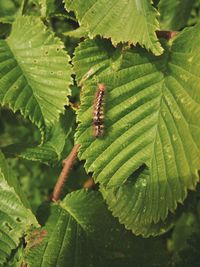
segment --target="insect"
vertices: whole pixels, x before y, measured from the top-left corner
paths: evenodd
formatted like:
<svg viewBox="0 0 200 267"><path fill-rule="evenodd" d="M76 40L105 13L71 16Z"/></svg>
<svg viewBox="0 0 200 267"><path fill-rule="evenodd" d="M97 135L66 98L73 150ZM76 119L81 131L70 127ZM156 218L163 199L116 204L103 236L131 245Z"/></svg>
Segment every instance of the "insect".
<svg viewBox="0 0 200 267"><path fill-rule="evenodd" d="M104 115L104 99L106 87L105 84L98 84L98 88L96 94L95 100L94 103L93 120L94 136L97 138L102 136L104 132L104 127L103 123Z"/></svg>

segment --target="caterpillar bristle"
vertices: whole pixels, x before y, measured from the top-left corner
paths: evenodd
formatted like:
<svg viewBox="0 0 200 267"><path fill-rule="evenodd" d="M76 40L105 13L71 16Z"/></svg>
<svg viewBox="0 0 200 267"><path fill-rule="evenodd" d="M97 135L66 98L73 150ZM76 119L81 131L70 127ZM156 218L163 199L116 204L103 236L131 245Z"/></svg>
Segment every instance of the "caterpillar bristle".
<svg viewBox="0 0 200 267"><path fill-rule="evenodd" d="M98 84L98 86L94 103L93 119L94 135L97 139L98 138L102 136L103 136L104 132L104 127L103 123L104 117L104 108L103 110L104 103L104 99L106 87L105 84Z"/></svg>

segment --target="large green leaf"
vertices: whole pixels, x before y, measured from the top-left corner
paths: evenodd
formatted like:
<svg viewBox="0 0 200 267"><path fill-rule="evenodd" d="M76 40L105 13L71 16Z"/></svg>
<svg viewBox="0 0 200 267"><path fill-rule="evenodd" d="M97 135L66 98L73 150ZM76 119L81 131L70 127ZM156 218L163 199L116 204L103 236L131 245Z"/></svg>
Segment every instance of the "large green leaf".
<svg viewBox="0 0 200 267"><path fill-rule="evenodd" d="M199 73L200 69L199 58L199 51L200 32L199 25L184 31L174 40L166 45L166 53L159 57L151 56L143 50L134 48L123 51L123 56L120 67L111 74L98 76L91 82L85 83L82 98L82 104L78 115L79 125L76 140L81 146L79 157L86 160L85 168L89 172L93 172L93 176L96 182L100 182L104 187L117 188L129 180L134 184L135 189L141 196L139 210L138 223L157 223L160 219L165 220L169 211L175 211L178 202L183 202L187 194L187 189L194 189L199 180L200 158L200 119L199 115L200 109L200 102ZM93 104L98 81L106 84L105 107L105 132L103 138L95 139L93 135L92 123ZM136 181L130 179L131 175L142 166L146 166L149 170L149 175ZM130 216L134 215L134 211L130 210ZM193 41L191 46L191 38Z"/></svg>
<svg viewBox="0 0 200 267"><path fill-rule="evenodd" d="M184 241L188 235L193 230L197 228L196 222L194 216L191 215L192 212L196 212L197 199L199 194L197 186L197 192L190 192L190 193L184 203L184 206L180 205L178 207L175 214L170 213L166 220L162 221L162 220L157 223L146 223L140 222L138 223L140 215L145 212L145 208L142 203L143 199L146 182L145 180L149 175L147 169L142 168L136 172L123 185L118 188L110 188L110 189L102 187L101 185L100 190L109 206L109 208L112 212L113 216L119 218L120 223L125 224L126 228L131 230L137 235L141 234L145 237L153 236L157 236L165 233L175 226L173 237L174 246L176 246L176 251L181 248L180 244L184 245Z"/></svg>
<svg viewBox="0 0 200 267"><path fill-rule="evenodd" d="M68 10L73 10L76 14L80 24L88 29L90 36L93 37L99 34L107 38L111 38L112 42L116 44L120 42L129 42L134 44L138 43L143 46L151 50L154 54L159 55L161 54L163 50L156 36L155 31L159 29L159 25L157 19L156 20L157 13L151 4L151 0L140 0L142 1L134 0L109 0L111 1L103 0L88 0L90 1L80 0L73 1L69 0L65 0L66 6Z"/></svg>
<svg viewBox="0 0 200 267"><path fill-rule="evenodd" d="M161 28L164 30L171 30L176 31L174 30L179 30L185 26L186 26L188 18L189 18L195 0L167 0L169 1L164 0L160 0L158 7L159 7Z"/></svg>
<svg viewBox="0 0 200 267"><path fill-rule="evenodd" d="M145 200L146 180L149 174L147 170L145 170L136 174L132 177L132 181L128 181L124 184L118 188L110 188L110 189L102 187L101 185L100 190L109 206L110 211L111 210L114 217L118 217L120 222L126 226L126 228L131 230L137 235L141 235L145 237L153 236L157 236L163 234L173 227L176 219L175 215L170 214L165 221L161 221L157 223L152 223L154 222L149 223L143 222L140 218L142 214L146 212L145 204Z"/></svg>
<svg viewBox="0 0 200 267"><path fill-rule="evenodd" d="M40 126L44 124L51 124L58 119L60 113L64 112L64 105L68 103L67 97L70 93L69 85L71 81L71 71L68 62L69 58L67 54L63 49L63 45L61 41L52 34L43 24L39 18L33 17L19 17L13 25L12 33L8 39L0 41L0 103L3 105L8 105L15 111L20 110L23 115L30 118L32 122Z"/></svg>
<svg viewBox="0 0 200 267"><path fill-rule="evenodd" d="M28 204L21 191L18 182L15 178L10 172L4 157L2 153L0 153L0 265L3 266L7 259L10 255L11 251L17 247L20 242L20 239L28 228L32 225L38 226L36 220L34 216L29 208Z"/></svg>
<svg viewBox="0 0 200 267"><path fill-rule="evenodd" d="M70 194L59 204L44 205L37 214L41 217L41 223L43 227L31 233L27 240L26 256L26 260L30 267L46 266L51 267L65 267L69 266L78 267L129 266L143 266L147 267L160 266L164 267L168 266L166 250L162 240L155 238L145 239L133 236L127 231L114 219L108 210L99 192L79 190Z"/></svg>
<svg viewBox="0 0 200 267"><path fill-rule="evenodd" d="M61 160L63 151L65 147L68 137L71 132L73 123L74 123L74 119L73 112L69 110L63 115L61 115L59 121L53 126L48 129L47 130L46 138L45 142L39 145L31 145L25 142L23 143L9 145L1 148L4 154L8 157L20 157L26 159L35 161L39 161L48 164L54 164Z"/></svg>
<svg viewBox="0 0 200 267"><path fill-rule="evenodd" d="M34 237L28 239L27 248L27 263L31 266L37 267L42 266L54 267L71 266L75 267L100 266L99 261L102 263L103 258L101 259L102 255L112 258L124 258L126 253L126 255L131 253L130 247L130 243L133 237L130 237L129 233L114 219L108 210L99 192L81 190L69 194L59 205L55 204L49 207L49 215L50 215L43 228L38 230L37 236L39 236L35 241ZM44 208L45 213L42 210L42 220L47 212L47 207ZM45 238L41 238L42 234Z"/></svg>

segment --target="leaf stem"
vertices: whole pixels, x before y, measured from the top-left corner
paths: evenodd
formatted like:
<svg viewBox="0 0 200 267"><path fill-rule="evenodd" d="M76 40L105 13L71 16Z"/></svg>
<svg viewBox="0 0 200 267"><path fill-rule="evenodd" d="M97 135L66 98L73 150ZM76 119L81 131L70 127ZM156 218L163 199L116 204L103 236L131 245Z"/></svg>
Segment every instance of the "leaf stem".
<svg viewBox="0 0 200 267"><path fill-rule="evenodd" d="M157 37L160 38L164 38L168 40L170 40L171 39L179 33L178 31L156 31Z"/></svg>
<svg viewBox="0 0 200 267"><path fill-rule="evenodd" d="M70 102L69 103L70 107L74 110L76 111L79 110L80 107L79 104L74 103Z"/></svg>
<svg viewBox="0 0 200 267"><path fill-rule="evenodd" d="M63 161L63 168L60 174L56 184L54 188L54 190L52 196L52 201L56 202L57 201L60 199L61 193L66 181L70 171L77 156L79 149L80 145L79 144L75 144L67 158Z"/></svg>
<svg viewBox="0 0 200 267"><path fill-rule="evenodd" d="M83 186L85 189L89 189L94 187L95 185L94 181L92 177L89 177L85 182Z"/></svg>
<svg viewBox="0 0 200 267"><path fill-rule="evenodd" d="M23 0L20 8L20 14L23 15L25 14L28 3L28 0Z"/></svg>

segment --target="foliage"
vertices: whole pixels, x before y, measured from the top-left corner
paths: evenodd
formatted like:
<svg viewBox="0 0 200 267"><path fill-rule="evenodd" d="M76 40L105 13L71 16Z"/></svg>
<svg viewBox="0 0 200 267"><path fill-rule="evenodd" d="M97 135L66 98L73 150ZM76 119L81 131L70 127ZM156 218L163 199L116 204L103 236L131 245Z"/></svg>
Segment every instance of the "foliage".
<svg viewBox="0 0 200 267"><path fill-rule="evenodd" d="M139 43L147 48L153 50L151 51L157 55L162 54L162 49L160 45L156 36L155 31L159 29L157 18L156 19L157 14L156 10L152 7L150 1L146 0L138 1L118 1L114 0L108 1L100 0L91 0L86 4L83 0L75 1L65 0L66 5L66 9L74 11L81 25L85 26L89 32L89 36L93 37L99 34L107 38L111 38L112 42L116 44L120 42L126 42L128 41L134 44ZM130 18L128 22L127 21L128 16Z"/></svg>
<svg viewBox="0 0 200 267"><path fill-rule="evenodd" d="M138 245L142 247L142 241L130 236L128 232L124 230L122 226L112 217L108 211L106 206L98 192L80 190L67 195L62 202L50 206L46 205L39 210L39 213L42 214L42 220L44 220L44 213L48 212L50 214L45 222L45 226L40 229L36 230L38 232L32 232L30 237L28 237L27 243L26 256L29 266L103 266L105 258L107 260L115 259L123 260L130 257L133 246L137 240ZM37 241L32 235L37 236ZM40 245L35 246L36 241ZM140 256L137 260L141 261ZM155 242L150 241L153 245ZM103 224L102 222L102 218L104 218Z"/></svg>
<svg viewBox="0 0 200 267"><path fill-rule="evenodd" d="M195 0L187 1L189 0L178 1L180 0L175 0L167 1L161 0L159 3L159 11L161 15L160 18L160 22L163 29L174 30L179 30L185 27L193 6L195 2Z"/></svg>
<svg viewBox="0 0 200 267"><path fill-rule="evenodd" d="M199 85L200 61L199 53L200 31L199 16L200 0L87 0L9 0L0 2L0 155L0 266L60 267L64 266L83 267L123 266L150 267L182 267L199 266L200 214L200 188L198 184L200 173L200 89ZM51 201L56 182L60 176L75 144L80 146L78 156L65 183L61 183L62 191L57 202ZM103 137L94 138L94 109L96 92L100 82L105 84L105 95L101 110L102 116L97 123L104 125Z"/></svg>
<svg viewBox="0 0 200 267"><path fill-rule="evenodd" d="M1 184L0 191L0 199L1 203L0 210L1 240L0 255L0 264L3 265L9 257L11 253L11 251L17 247L20 241L20 238L24 235L26 230L32 225L37 225L36 219L30 210L29 204L25 198L14 175L10 171L8 167L4 157L2 153L0 155L1 162L0 183Z"/></svg>

